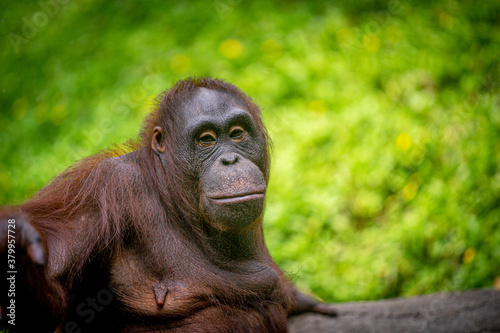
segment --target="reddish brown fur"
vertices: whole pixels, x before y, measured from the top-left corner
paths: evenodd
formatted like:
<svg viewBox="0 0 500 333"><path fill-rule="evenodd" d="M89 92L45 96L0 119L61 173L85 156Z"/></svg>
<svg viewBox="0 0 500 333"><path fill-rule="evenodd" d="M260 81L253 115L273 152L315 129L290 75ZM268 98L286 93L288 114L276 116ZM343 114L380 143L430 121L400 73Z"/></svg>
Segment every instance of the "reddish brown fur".
<svg viewBox="0 0 500 333"><path fill-rule="evenodd" d="M226 91L240 98L248 106L248 110L268 143L268 137L260 116L260 110L247 96L234 86L219 80L202 78L180 81L174 87L158 96L154 110L143 122L140 136L137 140L86 158L66 170L19 208L26 218L38 230L50 259L70 256L66 244L79 244L76 260L63 260L44 272L48 286L40 302L49 309L55 321L61 323L74 317L74 309L83 298L94 292L90 278L108 279L100 273L129 254L126 239L131 238L134 243L146 246L153 241L148 235L161 235L167 227L169 234L176 235L175 244L162 248L151 246L150 250L155 256L140 259L145 265L123 273L118 268L115 273L124 281L129 277L132 285L136 284L135 278L142 275L145 268L156 267L166 260L184 267L172 274L179 280L185 279L195 285L188 291L196 298L175 303L180 320L174 321L146 316L146 322L139 318L150 310L126 309L130 313L136 313L137 319L131 319L116 309L97 321L100 329L118 329L116 324L126 318L129 325L119 329L132 332L170 328L174 332L203 327L208 331L229 332L238 327L243 331L267 330L272 333L286 331L286 314L294 310L293 287L271 258L265 246L260 216L256 229L250 233L251 244L257 249L259 261L272 268L279 280L272 284L273 277L264 271L261 276L267 287L270 280L274 290L263 290L253 276L244 279L245 269L238 270L238 266L212 244L227 242L237 252L241 239L227 240L217 233L207 235L203 222L206 217L200 212L198 198L185 188L197 188L196 179L183 168L177 148L181 145L181 134L177 125L181 120L178 110L198 87ZM165 167L150 147L155 126L163 126L166 138ZM196 267L170 258L180 258L188 252ZM131 300L139 305L155 296L146 293L143 297L136 297ZM265 177L267 183L269 175L269 157L265 162ZM115 297L129 297L118 288ZM143 281L155 280L149 275L144 275ZM11 212L4 212L3 216L11 216ZM161 228L157 221L164 221ZM229 271L236 269L234 274Z"/></svg>

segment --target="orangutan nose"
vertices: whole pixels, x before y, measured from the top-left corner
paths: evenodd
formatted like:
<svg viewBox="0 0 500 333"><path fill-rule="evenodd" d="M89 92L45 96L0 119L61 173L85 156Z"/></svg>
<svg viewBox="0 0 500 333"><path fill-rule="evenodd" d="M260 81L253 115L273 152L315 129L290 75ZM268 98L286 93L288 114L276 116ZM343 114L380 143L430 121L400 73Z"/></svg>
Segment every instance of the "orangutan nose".
<svg viewBox="0 0 500 333"><path fill-rule="evenodd" d="M235 164L238 160L239 158L237 154L233 153L227 153L229 154L224 154L220 159L223 165L230 165Z"/></svg>

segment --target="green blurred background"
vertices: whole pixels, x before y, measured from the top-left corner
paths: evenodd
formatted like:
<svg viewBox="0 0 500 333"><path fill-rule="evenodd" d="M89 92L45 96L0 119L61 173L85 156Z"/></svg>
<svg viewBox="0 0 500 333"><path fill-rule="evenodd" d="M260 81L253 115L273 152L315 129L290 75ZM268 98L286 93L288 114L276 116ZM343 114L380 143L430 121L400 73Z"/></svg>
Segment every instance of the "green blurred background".
<svg viewBox="0 0 500 333"><path fill-rule="evenodd" d="M500 285L500 66L500 1L365 1L351 2L288 1L282 2L226 0L186 2L148 1L41 0L4 2L0 9L2 32L0 78L0 203L7 204L23 201L76 160L136 136L153 97L181 78L206 75L223 78L242 88L259 103L274 143L272 171L265 218L266 241L275 260L293 276L298 285L328 301L364 300Z"/></svg>

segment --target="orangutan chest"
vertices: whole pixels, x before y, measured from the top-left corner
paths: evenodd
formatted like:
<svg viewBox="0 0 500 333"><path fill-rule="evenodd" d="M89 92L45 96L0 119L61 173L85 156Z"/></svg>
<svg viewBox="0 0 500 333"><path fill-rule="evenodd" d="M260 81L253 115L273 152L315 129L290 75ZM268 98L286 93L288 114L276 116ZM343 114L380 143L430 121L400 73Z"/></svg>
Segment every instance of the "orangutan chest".
<svg viewBox="0 0 500 333"><path fill-rule="evenodd" d="M156 272L151 270L141 259L129 254L116 257L111 268L111 285L116 299L121 306L126 310L130 310L143 316L162 316L166 315L173 316L181 315L189 309L194 309L203 305L204 295L210 295L210 290L202 284L196 283L196 279L191 279L185 278L181 275L177 276L171 273L161 274L162 269L158 269Z"/></svg>
<svg viewBox="0 0 500 333"><path fill-rule="evenodd" d="M239 306L247 301L249 305L256 301L271 301L280 299L281 289L279 278L275 270L267 266L251 266L242 274L241 268L231 271L214 270L213 268L193 259L191 265L183 267L182 271L175 265L175 261L169 262L168 266L158 261L158 269L153 269L140 258L130 253L124 253L114 259L111 269L111 286L118 304L122 307L142 316L151 317L182 317L203 309L222 303L229 304L233 302Z"/></svg>

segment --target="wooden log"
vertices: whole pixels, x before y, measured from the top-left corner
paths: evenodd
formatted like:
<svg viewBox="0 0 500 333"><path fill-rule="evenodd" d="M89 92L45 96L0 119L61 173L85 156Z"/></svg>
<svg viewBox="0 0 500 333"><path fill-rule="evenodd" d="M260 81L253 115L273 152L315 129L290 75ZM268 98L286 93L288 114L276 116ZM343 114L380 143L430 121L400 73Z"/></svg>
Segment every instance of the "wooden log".
<svg viewBox="0 0 500 333"><path fill-rule="evenodd" d="M315 314L303 314L289 318L289 333L312 333L316 332L323 333L333 332L337 333L350 332L348 333L365 332L382 333L395 332L399 333L408 332L416 333L421 332L431 332L435 333L446 332L454 333L467 332L500 332L500 290L483 290L449 293L441 293L409 298L399 298L376 301L337 303L338 317L331 317Z"/></svg>

